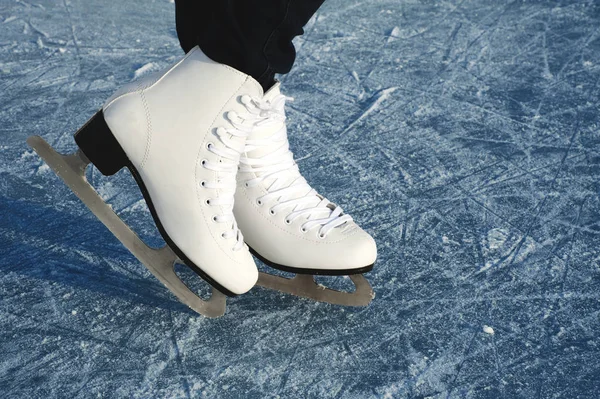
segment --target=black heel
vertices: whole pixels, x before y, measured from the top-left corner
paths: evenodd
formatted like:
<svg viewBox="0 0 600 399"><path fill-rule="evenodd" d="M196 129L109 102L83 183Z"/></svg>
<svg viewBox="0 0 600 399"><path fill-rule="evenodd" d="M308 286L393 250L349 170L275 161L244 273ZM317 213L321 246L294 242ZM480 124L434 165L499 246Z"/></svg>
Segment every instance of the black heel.
<svg viewBox="0 0 600 399"><path fill-rule="evenodd" d="M75 133L74 137L77 144L86 157L94 164L103 175L108 176L112 175L130 163L127 156L107 125L104 118L102 109L100 110L82 127Z"/></svg>

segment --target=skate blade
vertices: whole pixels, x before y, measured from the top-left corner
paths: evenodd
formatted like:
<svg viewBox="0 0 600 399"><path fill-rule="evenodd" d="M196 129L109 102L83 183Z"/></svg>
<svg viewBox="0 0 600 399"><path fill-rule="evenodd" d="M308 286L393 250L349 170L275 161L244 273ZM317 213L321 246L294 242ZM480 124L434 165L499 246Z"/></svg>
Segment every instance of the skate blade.
<svg viewBox="0 0 600 399"><path fill-rule="evenodd" d="M312 275L298 274L292 278L287 278L261 272L258 280L257 285L266 288L321 302L337 305L348 306L367 306L374 299L375 295L369 283L363 275L349 275L355 287L355 291L349 292L339 291L325 287L317 283Z"/></svg>
<svg viewBox="0 0 600 399"><path fill-rule="evenodd" d="M226 309L226 296L212 287L211 297L207 300L202 299L187 287L174 271L175 262L182 263L174 252L167 246L157 249L152 248L145 244L99 195L86 179L85 172L90 162L81 151L68 155L59 154L44 140L38 136L32 136L27 139L28 144L49 166L81 200L88 208L137 259L168 289L184 304L203 316L213 318L222 316Z"/></svg>

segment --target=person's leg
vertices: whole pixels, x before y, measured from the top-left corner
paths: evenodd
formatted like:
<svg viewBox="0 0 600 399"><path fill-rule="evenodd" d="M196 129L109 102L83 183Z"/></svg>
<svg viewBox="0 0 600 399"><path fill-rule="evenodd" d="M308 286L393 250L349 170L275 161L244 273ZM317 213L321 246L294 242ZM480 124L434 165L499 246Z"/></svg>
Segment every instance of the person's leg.
<svg viewBox="0 0 600 399"><path fill-rule="evenodd" d="M275 73L288 73L294 62L296 53L292 41L294 37L303 34L303 27L325 0L218 0L214 1L176 0L176 15L177 31L182 48L186 52L198 45L205 54L215 61L228 65L255 78L266 91L274 82Z"/></svg>

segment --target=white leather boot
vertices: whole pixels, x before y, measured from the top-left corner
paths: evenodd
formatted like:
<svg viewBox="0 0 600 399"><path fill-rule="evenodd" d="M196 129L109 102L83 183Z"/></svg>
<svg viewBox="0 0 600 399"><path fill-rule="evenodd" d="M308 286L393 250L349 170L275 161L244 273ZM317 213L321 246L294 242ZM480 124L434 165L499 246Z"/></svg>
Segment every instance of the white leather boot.
<svg viewBox="0 0 600 399"><path fill-rule="evenodd" d="M248 134L259 119L259 112L251 98L262 99L262 88L254 79L228 66L211 61L197 46L181 60L166 70L125 86L109 99L99 113L75 137L77 145L103 174L110 175L125 166L130 169L142 191L163 238L181 259L210 283L225 294L232 295L244 293L254 286L258 277L258 272L233 216L232 212L238 164Z"/></svg>
<svg viewBox="0 0 600 399"><path fill-rule="evenodd" d="M286 97L280 93L279 83L275 84L256 105L261 108L264 121L259 122L248 138L245 151L241 158L235 197L234 214L247 243L254 254L272 267L297 273L339 275L363 273L372 269L377 253L374 240L337 206L318 194L301 175L289 149L286 130L284 109Z"/></svg>

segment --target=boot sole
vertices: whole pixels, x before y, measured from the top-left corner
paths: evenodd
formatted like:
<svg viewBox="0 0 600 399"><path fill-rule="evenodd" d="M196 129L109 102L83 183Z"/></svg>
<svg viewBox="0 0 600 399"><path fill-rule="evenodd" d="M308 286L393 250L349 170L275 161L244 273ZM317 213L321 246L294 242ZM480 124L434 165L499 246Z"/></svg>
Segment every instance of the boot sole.
<svg viewBox="0 0 600 399"><path fill-rule="evenodd" d="M75 141L81 150L94 166L105 176L111 176L126 166L134 178L142 194L160 234L166 243L181 260L200 277L222 293L230 297L234 297L238 295L230 291L217 282L199 267L192 262L176 245L166 232L159 218L143 180L110 130L105 120L101 109L81 128L74 135Z"/></svg>
<svg viewBox="0 0 600 399"><path fill-rule="evenodd" d="M252 254L264 263L269 266L282 271L298 274L321 275L335 276L363 274L372 270L374 266L374 263L365 267L349 269L335 269L337 270L317 269L299 268L287 266L275 263L263 257L259 253L249 246L249 249Z"/></svg>

